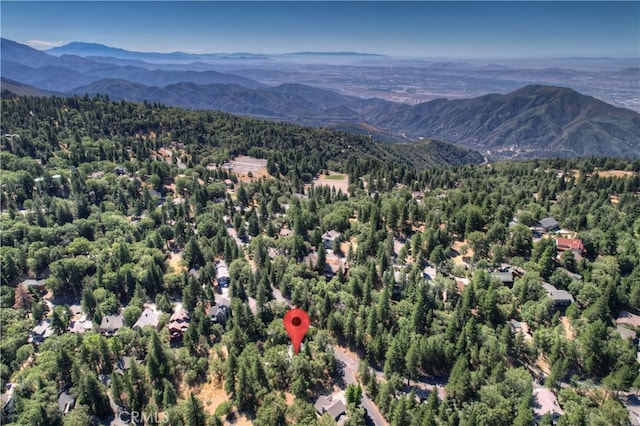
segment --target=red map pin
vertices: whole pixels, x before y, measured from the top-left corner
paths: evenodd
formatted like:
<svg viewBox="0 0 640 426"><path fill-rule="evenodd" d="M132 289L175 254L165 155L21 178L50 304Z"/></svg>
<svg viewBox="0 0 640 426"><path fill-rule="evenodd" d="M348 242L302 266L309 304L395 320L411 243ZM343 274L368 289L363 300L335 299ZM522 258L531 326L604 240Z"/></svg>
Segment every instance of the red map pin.
<svg viewBox="0 0 640 426"><path fill-rule="evenodd" d="M300 345L309 327L310 321L308 314L303 310L295 307L287 312L284 317L284 326L292 342L295 354L299 352Z"/></svg>

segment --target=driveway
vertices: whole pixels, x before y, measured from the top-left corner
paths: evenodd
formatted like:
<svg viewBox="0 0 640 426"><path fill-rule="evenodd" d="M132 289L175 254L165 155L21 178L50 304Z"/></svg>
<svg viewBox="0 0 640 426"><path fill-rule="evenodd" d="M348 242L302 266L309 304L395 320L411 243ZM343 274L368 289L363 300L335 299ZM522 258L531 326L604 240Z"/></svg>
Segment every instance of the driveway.
<svg viewBox="0 0 640 426"><path fill-rule="evenodd" d="M357 361L350 357L345 352L334 346L334 355L336 359L343 367L341 372L343 379L346 384L356 384L355 375L358 369L358 361ZM378 426L385 426L389 424L382 416L372 400L369 399L367 395L363 392L362 399L362 405L368 416L367 423Z"/></svg>

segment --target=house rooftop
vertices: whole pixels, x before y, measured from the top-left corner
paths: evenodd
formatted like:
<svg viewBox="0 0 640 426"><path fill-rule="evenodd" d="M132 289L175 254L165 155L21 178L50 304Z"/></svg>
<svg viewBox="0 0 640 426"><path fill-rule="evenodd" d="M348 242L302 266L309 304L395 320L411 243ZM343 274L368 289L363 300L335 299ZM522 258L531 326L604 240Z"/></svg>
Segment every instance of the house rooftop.
<svg viewBox="0 0 640 426"><path fill-rule="evenodd" d="M541 219L539 222L540 227L544 228L546 230L550 230L559 227L559 222L553 217L546 217L548 218Z"/></svg>
<svg viewBox="0 0 640 426"><path fill-rule="evenodd" d="M211 321L220 324L224 326L227 320L230 315L230 310L228 306L224 305L217 304L212 306L207 309L207 314L211 319Z"/></svg>
<svg viewBox="0 0 640 426"><path fill-rule="evenodd" d="M290 229L286 228L282 228L279 233L280 236L288 236L292 234L294 232Z"/></svg>
<svg viewBox="0 0 640 426"><path fill-rule="evenodd" d="M20 284L26 289L27 289L31 287L44 287L46 282L46 280L42 279L38 280L34 279L26 279Z"/></svg>
<svg viewBox="0 0 640 426"><path fill-rule="evenodd" d="M328 241L332 241L339 237L341 234L341 233L335 230L329 230L322 235L322 239Z"/></svg>
<svg viewBox="0 0 640 426"><path fill-rule="evenodd" d="M320 396L314 405L315 410L319 416L329 413L334 420L339 419L342 415L346 413L346 408L345 404L342 399L331 396Z"/></svg>
<svg viewBox="0 0 640 426"><path fill-rule="evenodd" d="M108 315L103 317L101 323L100 328L104 333L109 334L115 334L119 329L123 327L124 323L124 318L122 314L116 315Z"/></svg>
<svg viewBox="0 0 640 426"><path fill-rule="evenodd" d="M563 410L558 403L556 396L549 390L545 388L538 388L533 390L533 410L537 419L548 413L554 418L556 418L564 414Z"/></svg>
<svg viewBox="0 0 640 426"><path fill-rule="evenodd" d="M543 284L542 286L545 290L550 298L552 298L555 304L561 304L559 303L569 304L574 302L573 296L568 292L564 290L559 290L550 284Z"/></svg>
<svg viewBox="0 0 640 426"><path fill-rule="evenodd" d="M623 339L635 340L636 338L636 332L625 327L623 327L619 325L620 326L617 326L616 330L620 335Z"/></svg>
<svg viewBox="0 0 640 426"><path fill-rule="evenodd" d="M491 272L491 276L496 278L503 284L513 284L514 281L513 272Z"/></svg>
<svg viewBox="0 0 640 426"><path fill-rule="evenodd" d="M616 320L616 323L621 324L626 324L638 327L640 326L640 316L635 314L630 313L626 311L621 311L620 314Z"/></svg>
<svg viewBox="0 0 640 426"><path fill-rule="evenodd" d="M140 317L133 326L133 328L141 328L146 326L157 327L159 322L160 312L147 307L142 313Z"/></svg>
<svg viewBox="0 0 640 426"><path fill-rule="evenodd" d="M423 270L423 277L427 280L429 281L433 281L436 277L437 272L437 268L434 266L426 266Z"/></svg>
<svg viewBox="0 0 640 426"><path fill-rule="evenodd" d="M83 334L84 333L91 330L93 328L93 324L91 320L81 319L83 320L70 321L69 326L69 331L73 333Z"/></svg>
<svg viewBox="0 0 640 426"><path fill-rule="evenodd" d="M190 317L187 311L183 309L181 309L175 312L174 312L170 318L170 322L182 321L186 321L190 320Z"/></svg>
<svg viewBox="0 0 640 426"><path fill-rule="evenodd" d="M580 252L584 251L584 245L582 240L580 239L564 238L560 237L556 239L556 245L559 250L567 250L580 251Z"/></svg>
<svg viewBox="0 0 640 426"><path fill-rule="evenodd" d="M58 396L58 408L61 413L66 414L74 408L75 402L75 398L66 391L62 391Z"/></svg>
<svg viewBox="0 0 640 426"><path fill-rule="evenodd" d="M39 344L43 342L47 338L53 335L54 330L51 326L51 319L44 319L31 330L30 335L27 342Z"/></svg>

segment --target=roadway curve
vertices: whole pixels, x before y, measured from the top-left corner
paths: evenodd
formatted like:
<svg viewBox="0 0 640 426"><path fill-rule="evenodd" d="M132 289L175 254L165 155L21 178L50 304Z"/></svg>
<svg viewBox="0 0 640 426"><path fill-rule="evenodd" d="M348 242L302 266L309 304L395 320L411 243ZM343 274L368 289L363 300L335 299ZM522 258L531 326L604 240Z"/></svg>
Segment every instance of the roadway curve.
<svg viewBox="0 0 640 426"><path fill-rule="evenodd" d="M338 347L334 346L334 355L336 359L343 367L341 372L344 382L348 384L357 384L355 377L358 367L358 362L352 358ZM363 392L362 399L362 407L366 410L368 418L368 424L372 424L378 426L387 426L388 422L383 418L374 402Z"/></svg>

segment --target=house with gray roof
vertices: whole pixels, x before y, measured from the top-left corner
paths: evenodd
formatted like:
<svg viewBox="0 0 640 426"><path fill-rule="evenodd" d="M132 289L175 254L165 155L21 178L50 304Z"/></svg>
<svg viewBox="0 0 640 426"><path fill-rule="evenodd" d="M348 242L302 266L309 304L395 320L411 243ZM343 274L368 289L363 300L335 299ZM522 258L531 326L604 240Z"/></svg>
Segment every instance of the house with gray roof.
<svg viewBox="0 0 640 426"><path fill-rule="evenodd" d="M122 313L116 315L108 315L103 317L101 322L100 329L101 333L106 336L111 336L115 335L124 324L124 318Z"/></svg>
<svg viewBox="0 0 640 426"><path fill-rule="evenodd" d="M552 232L558 230L559 230L559 222L553 217L546 217L548 218L541 219L539 222L539 226L544 229L545 232Z"/></svg>
<svg viewBox="0 0 640 426"><path fill-rule="evenodd" d="M70 333L83 334L86 332L91 331L93 327L93 322L89 320L82 318L84 319L70 321L69 325L69 329Z"/></svg>
<svg viewBox="0 0 640 426"><path fill-rule="evenodd" d="M160 312L150 308L151 307L146 307L142 313L140 317L133 326L134 329L138 328L142 328L146 326L151 326L149 327L157 328L159 324Z"/></svg>
<svg viewBox="0 0 640 426"><path fill-rule="evenodd" d="M14 391L17 384L9 382L5 386L7 390L0 395L0 400L2 413L7 416L11 414L15 411L15 404Z"/></svg>
<svg viewBox="0 0 640 426"><path fill-rule="evenodd" d="M544 415L549 414L554 425L558 422L559 418L564 414L563 410L558 403L556 396L549 389L543 388L537 388L533 390L533 408L536 424Z"/></svg>
<svg viewBox="0 0 640 426"><path fill-rule="evenodd" d="M498 279L502 285L509 286L509 287L513 285L514 281L514 273L511 271L505 272L495 271L490 273L491 276Z"/></svg>
<svg viewBox="0 0 640 426"><path fill-rule="evenodd" d="M230 309L228 305L219 304L215 304L207 309L207 314L210 318L213 323L221 324L224 328L226 325L226 323L231 314Z"/></svg>
<svg viewBox="0 0 640 426"><path fill-rule="evenodd" d="M314 405L317 415L321 417L327 412L335 421L339 421L342 416L346 415L346 406L343 400L334 396L320 396Z"/></svg>
<svg viewBox="0 0 640 426"><path fill-rule="evenodd" d="M574 300L573 296L568 292L564 290L559 290L552 285L546 283L542 285L548 296L552 299L555 308L561 308L569 306Z"/></svg>
<svg viewBox="0 0 640 426"><path fill-rule="evenodd" d="M51 319L44 319L31 330L28 340L28 342L37 345L43 343L45 339L53 335L54 330L51 326Z"/></svg>
<svg viewBox="0 0 640 426"><path fill-rule="evenodd" d="M219 260L221 261L216 262L216 278L219 288L226 288L229 286L230 276L227 264L224 260Z"/></svg>
<svg viewBox="0 0 640 426"><path fill-rule="evenodd" d="M432 266L428 265L423 269L423 278L427 281L434 281L436 277L437 273L437 269L436 266Z"/></svg>
<svg viewBox="0 0 640 426"><path fill-rule="evenodd" d="M322 241L325 248L326 249L332 249L334 241L340 237L341 233L337 231L333 230L329 230L322 235Z"/></svg>
<svg viewBox="0 0 640 426"><path fill-rule="evenodd" d="M134 362L139 365L142 364L142 361L129 356L121 356L116 362L113 367L113 371L121 375L125 375L123 374L130 369Z"/></svg>
<svg viewBox="0 0 640 426"><path fill-rule="evenodd" d="M58 405L59 413L66 414L74 408L75 404L75 398L69 394L67 390L62 390L58 395L57 401Z"/></svg>
<svg viewBox="0 0 640 426"><path fill-rule="evenodd" d="M47 280L41 279L25 279L19 284L26 290L33 289L37 293L42 294L47 292L45 285Z"/></svg>
<svg viewBox="0 0 640 426"><path fill-rule="evenodd" d="M636 341L636 336L637 338L636 332L625 327L619 325L616 327L616 331L623 339L630 340L635 343Z"/></svg>

